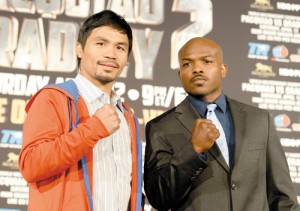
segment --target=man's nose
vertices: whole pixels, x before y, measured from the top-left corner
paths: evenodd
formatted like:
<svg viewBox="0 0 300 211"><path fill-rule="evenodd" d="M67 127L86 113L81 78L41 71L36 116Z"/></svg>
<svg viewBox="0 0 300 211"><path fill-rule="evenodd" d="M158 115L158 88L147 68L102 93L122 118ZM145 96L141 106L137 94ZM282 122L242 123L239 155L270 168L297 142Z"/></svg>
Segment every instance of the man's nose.
<svg viewBox="0 0 300 211"><path fill-rule="evenodd" d="M115 59L116 57L116 51L117 49L113 46L108 46L105 48L104 57L106 58Z"/></svg>
<svg viewBox="0 0 300 211"><path fill-rule="evenodd" d="M199 63L201 62L195 62L193 68L193 72L196 73L203 72L203 68L201 64Z"/></svg>

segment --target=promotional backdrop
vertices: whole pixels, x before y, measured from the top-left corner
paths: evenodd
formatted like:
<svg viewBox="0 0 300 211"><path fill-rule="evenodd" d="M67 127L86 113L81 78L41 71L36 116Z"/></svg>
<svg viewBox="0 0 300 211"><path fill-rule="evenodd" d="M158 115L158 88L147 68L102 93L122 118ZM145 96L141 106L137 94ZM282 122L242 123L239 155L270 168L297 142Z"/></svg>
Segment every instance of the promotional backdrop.
<svg viewBox="0 0 300 211"><path fill-rule="evenodd" d="M115 85L115 89L125 102L133 107L143 129L148 120L175 106L184 99L186 95L177 76L178 69L177 56L178 49L189 39L196 36L204 36L215 40L223 47L224 59L229 68L228 76L224 81L224 91L229 97L270 111L288 160L291 175L299 200L300 198L300 84L299 80L300 76L300 4L298 0L245 0L241 1L229 0L225 1L209 0L69 0L0 0L0 211L15 210L26 211L28 202L28 187L18 170L18 157L22 142L22 126L26 114L24 110L26 103L36 91L49 83L62 82L77 75L77 61L74 47L76 43L79 28L82 22L89 16L104 9L110 9L122 15L130 24L133 30L133 50L122 76ZM145 210L154 210L147 203Z"/></svg>

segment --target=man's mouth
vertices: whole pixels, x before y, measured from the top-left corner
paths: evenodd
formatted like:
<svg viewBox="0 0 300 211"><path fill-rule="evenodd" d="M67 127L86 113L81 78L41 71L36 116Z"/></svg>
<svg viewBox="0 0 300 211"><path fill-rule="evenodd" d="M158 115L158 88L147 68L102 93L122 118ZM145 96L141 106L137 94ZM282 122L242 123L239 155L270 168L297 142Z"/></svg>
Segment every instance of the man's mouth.
<svg viewBox="0 0 300 211"><path fill-rule="evenodd" d="M206 81L207 79L207 78L203 76L197 75L198 76L194 76L191 80L191 82L195 82Z"/></svg>
<svg viewBox="0 0 300 211"><path fill-rule="evenodd" d="M99 61L98 59L97 64L100 65L112 68L118 68L119 66L116 62L108 61Z"/></svg>

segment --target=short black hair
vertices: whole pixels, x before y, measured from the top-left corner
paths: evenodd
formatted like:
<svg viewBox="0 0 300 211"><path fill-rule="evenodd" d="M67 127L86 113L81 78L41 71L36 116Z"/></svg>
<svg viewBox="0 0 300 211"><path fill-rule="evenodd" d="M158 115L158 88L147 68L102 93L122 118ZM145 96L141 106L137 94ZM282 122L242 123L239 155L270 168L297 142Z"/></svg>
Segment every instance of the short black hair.
<svg viewBox="0 0 300 211"><path fill-rule="evenodd" d="M122 33L127 35L129 42L128 57L132 49L132 29L124 18L116 13L110 10L104 10L91 16L87 19L84 22L79 31L77 42L81 44L83 49L85 47L86 41L92 30L99 27L104 26L109 26L121 32ZM78 66L80 63L80 58L77 58L78 62Z"/></svg>

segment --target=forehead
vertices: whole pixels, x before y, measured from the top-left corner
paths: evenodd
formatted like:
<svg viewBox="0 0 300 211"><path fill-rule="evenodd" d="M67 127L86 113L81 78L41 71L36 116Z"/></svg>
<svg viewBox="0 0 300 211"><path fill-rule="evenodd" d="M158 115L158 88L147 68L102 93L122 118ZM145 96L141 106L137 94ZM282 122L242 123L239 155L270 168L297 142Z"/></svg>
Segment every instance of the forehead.
<svg viewBox="0 0 300 211"><path fill-rule="evenodd" d="M197 40L194 40L190 41L183 46L179 52L179 59L183 59L197 57L214 57L219 58L220 56L220 52L218 46L213 43L207 42L208 41Z"/></svg>
<svg viewBox="0 0 300 211"><path fill-rule="evenodd" d="M100 27L94 28L91 32L88 38L89 39L104 39L115 42L127 43L129 42L127 34L124 33L119 30L109 26L102 26Z"/></svg>

